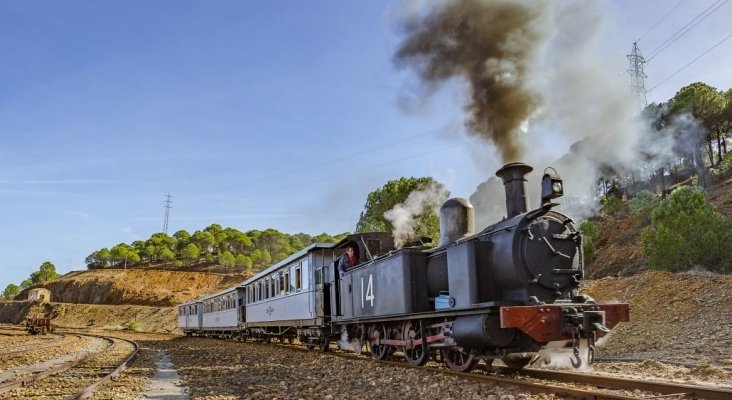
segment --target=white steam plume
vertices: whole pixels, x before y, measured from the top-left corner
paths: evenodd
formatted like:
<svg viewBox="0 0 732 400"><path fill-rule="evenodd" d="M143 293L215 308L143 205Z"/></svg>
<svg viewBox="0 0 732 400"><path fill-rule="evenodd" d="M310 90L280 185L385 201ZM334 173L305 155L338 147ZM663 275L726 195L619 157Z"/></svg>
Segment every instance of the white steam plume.
<svg viewBox="0 0 732 400"><path fill-rule="evenodd" d="M390 210L384 213L384 217L394 226L393 233L396 247L401 248L406 244L417 239L418 216L422 214L427 210L438 212L440 207L448 199L448 193L444 186L433 182L426 189L412 191L404 202L396 205Z"/></svg>
<svg viewBox="0 0 732 400"><path fill-rule="evenodd" d="M536 112L528 117L529 127L526 139L530 144L520 156L520 160L536 168L529 178L529 193L533 208L539 204L539 183L545 166L554 166L565 182L565 198L561 200L563 210L578 221L597 213L598 204L595 189L603 171L613 170L625 175L643 168L649 174L674 158L674 150L684 146L677 135L652 130L649 123L641 118L630 100L627 76L621 75L612 62L597 51L606 13L602 4L577 0L542 2L544 13L533 21L541 26L532 28L543 32L543 37L532 44L540 55L526 72L526 79L542 100ZM490 170L488 179L480 185L470 199L474 205L476 214L476 228L480 229L505 217L505 194L501 183ZM666 128L677 132L683 124L690 133L693 128L687 117L674 120L674 126ZM515 4L526 4L517 0Z"/></svg>

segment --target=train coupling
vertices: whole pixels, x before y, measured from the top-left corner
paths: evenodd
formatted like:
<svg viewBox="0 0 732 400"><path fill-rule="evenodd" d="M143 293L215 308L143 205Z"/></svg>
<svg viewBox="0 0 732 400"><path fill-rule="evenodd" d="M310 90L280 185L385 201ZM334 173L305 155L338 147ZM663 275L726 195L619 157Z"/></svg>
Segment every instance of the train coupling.
<svg viewBox="0 0 732 400"><path fill-rule="evenodd" d="M605 311L584 311L582 314L583 319L582 326L582 330L586 332L593 332L597 331L607 333L611 331L605 325Z"/></svg>

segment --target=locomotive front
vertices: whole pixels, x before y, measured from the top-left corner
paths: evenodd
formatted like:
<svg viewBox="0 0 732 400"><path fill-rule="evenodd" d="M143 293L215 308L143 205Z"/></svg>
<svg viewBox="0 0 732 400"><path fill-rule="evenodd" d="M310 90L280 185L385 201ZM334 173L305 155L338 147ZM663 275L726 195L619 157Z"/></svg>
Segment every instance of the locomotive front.
<svg viewBox="0 0 732 400"><path fill-rule="evenodd" d="M471 310L471 315L456 316L450 335L458 347L470 352L484 355L532 351L551 341L572 340L576 348L581 338L594 342L596 335L605 333L617 323L629 319L627 304L598 304L577 292L583 273L583 255L580 235L569 217L553 209L557 204L550 202L563 194L563 184L556 172L543 175L541 206L530 210L525 178L532 168L522 163L510 163L496 173L503 181L506 194L507 218L475 234L472 230L472 206L464 200L450 199L441 210L441 244L427 260L429 292L431 296L449 293L449 311Z"/></svg>
<svg viewBox="0 0 732 400"><path fill-rule="evenodd" d="M529 201L526 188L526 176L533 168L521 163L513 163L505 166L496 173L505 183L507 219L487 228L479 235L485 242L489 242L489 266L502 293L494 293L505 301L514 301L530 304L552 303L557 300L569 298L577 288L583 273L583 263L581 237L570 218L563 214L552 210L555 205L551 200L563 194L562 180L555 174L545 174L543 181L542 206L529 212Z"/></svg>

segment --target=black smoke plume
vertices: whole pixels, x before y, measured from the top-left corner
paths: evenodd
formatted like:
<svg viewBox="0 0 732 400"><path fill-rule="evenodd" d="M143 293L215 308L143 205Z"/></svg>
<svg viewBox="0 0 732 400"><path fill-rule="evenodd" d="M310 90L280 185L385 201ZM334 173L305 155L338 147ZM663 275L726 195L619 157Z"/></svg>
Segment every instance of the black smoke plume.
<svg viewBox="0 0 732 400"><path fill-rule="evenodd" d="M497 0L456 0L447 3L423 17L408 19L404 25L406 36L395 56L396 65L411 67L416 71L428 89L456 77L462 78L468 82L470 93L466 108L469 113L467 127L473 133L495 144L504 162L518 161L522 154L522 145L519 137L521 127L536 110L542 100L540 94L530 88L527 79L541 37L536 20L542 15L544 2Z"/></svg>

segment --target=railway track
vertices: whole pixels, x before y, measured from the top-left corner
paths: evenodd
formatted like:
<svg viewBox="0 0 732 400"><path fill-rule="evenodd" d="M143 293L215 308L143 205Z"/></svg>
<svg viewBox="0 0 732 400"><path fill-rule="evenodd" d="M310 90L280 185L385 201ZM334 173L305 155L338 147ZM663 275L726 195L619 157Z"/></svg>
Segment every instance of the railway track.
<svg viewBox="0 0 732 400"><path fill-rule="evenodd" d="M441 363L432 360L424 367L410 365L403 361L389 360L376 361L367 355L334 351L330 351L324 354L355 360L368 360L406 369L428 369L478 382L516 386L537 394L550 394L578 399L599 400L609 400L649 398L732 400L732 388L720 388L709 386L689 385L658 381L640 380L581 373L526 368L518 372L505 367L493 366L487 371L459 372L448 369ZM299 351L310 352L304 345L291 345L277 342L277 345L295 349Z"/></svg>
<svg viewBox="0 0 732 400"><path fill-rule="evenodd" d="M677 396L677 398L686 398L715 400L732 399L732 388L720 388L705 386L680 384L668 382L653 381L593 375L573 372L533 369L523 369L517 375L540 379L549 379L555 381L589 385L610 388L617 390L639 390L645 392L657 393L664 396ZM510 374L513 372L505 368L501 368L496 371L503 374Z"/></svg>
<svg viewBox="0 0 732 400"><path fill-rule="evenodd" d="M63 334L57 334L55 338L48 340L40 345L37 343L30 343L9 347L5 347L0 353L0 359L5 359L10 356L16 356L24 354L52 348L65 344L71 340L71 336ZM74 336L77 340L81 340L81 336L75 335Z"/></svg>
<svg viewBox="0 0 732 400"><path fill-rule="evenodd" d="M6 372L0 375L0 398L54 398L71 400L92 398L94 392L107 382L116 378L119 374L136 355L139 348L135 342L120 338L82 334L77 335L89 341L86 349L82 352L77 352L72 355L57 357L40 363Z"/></svg>

